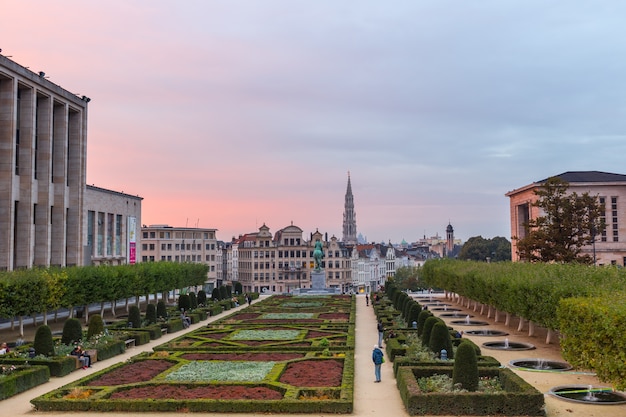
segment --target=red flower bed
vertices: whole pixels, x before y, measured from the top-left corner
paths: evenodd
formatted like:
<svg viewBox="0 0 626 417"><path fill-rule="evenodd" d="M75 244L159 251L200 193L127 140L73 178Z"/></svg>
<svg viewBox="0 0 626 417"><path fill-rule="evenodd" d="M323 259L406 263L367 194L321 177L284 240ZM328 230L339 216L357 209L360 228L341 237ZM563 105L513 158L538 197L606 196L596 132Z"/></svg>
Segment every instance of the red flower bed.
<svg viewBox="0 0 626 417"><path fill-rule="evenodd" d="M173 385L160 385L158 386L144 386L116 392L111 395L110 399L208 399L235 400L239 399L260 400L279 400L283 398L282 393L265 387L228 385L226 386L195 386Z"/></svg>
<svg viewBox="0 0 626 417"><path fill-rule="evenodd" d="M296 386L309 387L335 387L341 385L343 370L343 362L336 360L323 360L315 361L309 360L290 363L280 378L280 382Z"/></svg>
<svg viewBox="0 0 626 417"><path fill-rule="evenodd" d="M139 361L125 365L105 374L98 378L89 382L87 385L92 386L111 386L148 381L174 365L173 363L163 360L146 360L144 361Z"/></svg>

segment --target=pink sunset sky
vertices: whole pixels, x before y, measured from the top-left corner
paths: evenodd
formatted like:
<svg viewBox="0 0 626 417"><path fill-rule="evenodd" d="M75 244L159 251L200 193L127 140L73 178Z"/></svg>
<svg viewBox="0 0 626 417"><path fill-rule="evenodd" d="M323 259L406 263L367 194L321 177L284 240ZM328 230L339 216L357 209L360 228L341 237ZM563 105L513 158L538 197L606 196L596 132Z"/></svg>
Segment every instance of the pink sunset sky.
<svg viewBox="0 0 626 417"><path fill-rule="evenodd" d="M595 170L624 174L626 95L624 91L626 2L604 0L601 7L570 2L514 1L342 1L246 0L145 1L23 0L3 3L0 19L0 47L4 55L35 72L44 71L49 80L78 95L89 96L87 183L143 197L142 223L217 228L220 240L257 230L265 222L273 233L293 222L308 234L317 230L340 238L348 171L351 175L358 229L369 241L414 241L423 236L444 235L448 221L454 226L456 238L503 236L510 239L507 191L566 171Z"/></svg>

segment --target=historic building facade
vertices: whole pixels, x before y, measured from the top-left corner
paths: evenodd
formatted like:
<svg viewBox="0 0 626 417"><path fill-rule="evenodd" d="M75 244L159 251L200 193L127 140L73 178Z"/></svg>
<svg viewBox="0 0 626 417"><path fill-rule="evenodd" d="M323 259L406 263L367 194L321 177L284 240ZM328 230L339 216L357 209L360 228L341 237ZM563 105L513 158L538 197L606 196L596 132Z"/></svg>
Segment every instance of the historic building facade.
<svg viewBox="0 0 626 417"><path fill-rule="evenodd" d="M66 266L83 264L84 236L82 232L83 202L86 179L87 112L89 99L85 96L79 97L47 80L43 71L37 74L5 57L0 54L0 270L56 265Z"/></svg>
<svg viewBox="0 0 626 417"><path fill-rule="evenodd" d="M598 196L599 202L605 204L605 219L606 229L602 234L597 236L594 245L583 248L584 252L595 258L597 265L615 265L626 266L626 175L617 174L594 171L570 171L555 176L569 182L569 191L579 194L588 193L592 196ZM510 200L510 221L512 260L516 262L520 260L517 250L517 238L523 238L526 234L526 225L530 219L534 219L541 215L540 209L532 204L538 200L535 193L548 179L544 179L506 193Z"/></svg>

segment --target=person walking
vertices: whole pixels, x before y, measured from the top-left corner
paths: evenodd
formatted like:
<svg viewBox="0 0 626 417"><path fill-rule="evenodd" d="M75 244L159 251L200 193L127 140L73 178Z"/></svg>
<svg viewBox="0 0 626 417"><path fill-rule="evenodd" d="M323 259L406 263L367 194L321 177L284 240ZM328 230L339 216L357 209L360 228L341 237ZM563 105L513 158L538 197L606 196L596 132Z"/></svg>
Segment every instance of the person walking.
<svg viewBox="0 0 626 417"><path fill-rule="evenodd" d="M383 345L384 327L382 321L383 320L379 320L377 325L378 337L378 345L381 349Z"/></svg>
<svg viewBox="0 0 626 417"><path fill-rule="evenodd" d="M375 381L376 383L381 382L381 368L382 364L384 361L384 356L382 351L379 347L378 345L374 345L373 351L372 354L372 359L374 364L375 376Z"/></svg>
<svg viewBox="0 0 626 417"><path fill-rule="evenodd" d="M367 293L365 294L366 306L369 306L369 297Z"/></svg>

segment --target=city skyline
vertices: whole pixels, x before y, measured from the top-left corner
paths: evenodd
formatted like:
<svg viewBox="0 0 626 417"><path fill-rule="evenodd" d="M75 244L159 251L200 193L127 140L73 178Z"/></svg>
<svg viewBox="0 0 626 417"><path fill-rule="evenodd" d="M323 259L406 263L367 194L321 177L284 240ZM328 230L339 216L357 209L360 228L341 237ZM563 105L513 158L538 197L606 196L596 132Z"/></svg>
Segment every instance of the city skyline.
<svg viewBox="0 0 626 417"><path fill-rule="evenodd" d="M64 0L51 3L26 0L4 5L0 33L2 54L79 96L89 96L87 184L143 197L142 223L215 228L220 241L257 230L264 223L274 232L293 223L308 233L317 230L341 238L344 197L348 171L352 179L357 230L371 242L413 242L425 236L443 235L450 222L457 238L509 236L509 203L506 192L562 172L592 170L623 173L626 96L621 78L624 71L623 17L626 3L606 0L599 5L566 2L512 1L508 2L396 1L392 6L373 1L315 2L219 0L172 3L160 0L98 3Z"/></svg>

